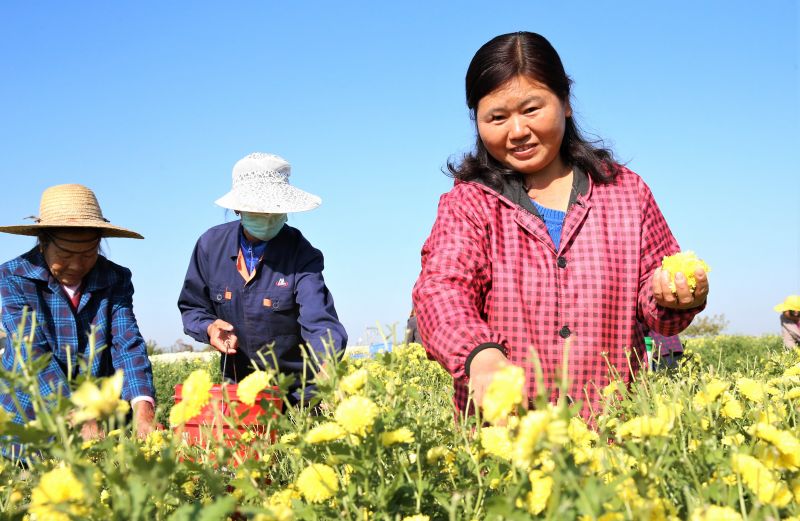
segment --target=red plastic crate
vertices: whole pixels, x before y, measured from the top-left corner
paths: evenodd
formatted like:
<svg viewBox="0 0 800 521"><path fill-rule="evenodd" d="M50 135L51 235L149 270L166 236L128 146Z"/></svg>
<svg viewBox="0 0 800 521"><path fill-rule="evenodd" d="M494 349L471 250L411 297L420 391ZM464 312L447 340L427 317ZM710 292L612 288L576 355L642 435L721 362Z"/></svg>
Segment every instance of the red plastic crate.
<svg viewBox="0 0 800 521"><path fill-rule="evenodd" d="M203 407L198 415L175 429L190 445L203 445L212 439L217 439L222 432L222 440L229 446L234 447L245 432L251 432L263 438L267 435L266 426L258 422L259 417L267 414L260 405L262 399L272 403L277 411L282 411L283 403L276 388L270 388L259 393L253 407L238 401L237 390L237 384L214 384L211 389L209 402ZM174 400L176 404L182 401L183 384L177 384L175 388ZM277 433L273 430L270 434L270 439L274 441ZM246 451L246 447L241 447L238 452Z"/></svg>

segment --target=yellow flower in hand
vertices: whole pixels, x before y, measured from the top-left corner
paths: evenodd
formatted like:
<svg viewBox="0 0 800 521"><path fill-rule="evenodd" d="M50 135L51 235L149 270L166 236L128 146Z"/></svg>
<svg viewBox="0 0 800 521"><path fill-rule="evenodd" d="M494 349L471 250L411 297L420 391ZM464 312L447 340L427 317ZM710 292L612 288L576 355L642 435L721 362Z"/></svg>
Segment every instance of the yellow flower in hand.
<svg viewBox="0 0 800 521"><path fill-rule="evenodd" d="M678 272L683 273L686 278L689 288L693 290L696 286L695 270L701 268L707 273L711 271L710 267L703 261L697 257L693 251L685 251L663 258L662 263L662 268L670 273L670 290L676 292L675 280L675 276Z"/></svg>

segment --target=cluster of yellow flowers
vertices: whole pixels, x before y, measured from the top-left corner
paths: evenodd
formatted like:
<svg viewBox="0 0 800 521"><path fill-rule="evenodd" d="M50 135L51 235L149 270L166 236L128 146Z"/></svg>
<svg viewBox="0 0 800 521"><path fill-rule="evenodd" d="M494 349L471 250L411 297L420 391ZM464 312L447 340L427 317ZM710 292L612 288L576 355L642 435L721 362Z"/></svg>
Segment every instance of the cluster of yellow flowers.
<svg viewBox="0 0 800 521"><path fill-rule="evenodd" d="M686 277L689 288L693 290L696 286L696 281L695 272L698 268L702 269L707 273L711 271L710 267L703 260L699 259L693 251L682 251L670 256L664 257L662 261L662 269L668 271L670 275L670 289L674 292L676 291L675 280L675 275L680 272Z"/></svg>

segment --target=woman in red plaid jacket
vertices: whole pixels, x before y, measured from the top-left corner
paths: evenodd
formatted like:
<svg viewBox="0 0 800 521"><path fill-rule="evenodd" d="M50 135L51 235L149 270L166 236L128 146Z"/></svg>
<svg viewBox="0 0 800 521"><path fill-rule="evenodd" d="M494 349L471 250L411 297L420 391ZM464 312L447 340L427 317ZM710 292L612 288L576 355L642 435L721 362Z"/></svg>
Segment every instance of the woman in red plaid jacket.
<svg viewBox="0 0 800 521"><path fill-rule="evenodd" d="M425 349L454 377L455 404L466 411L470 387L478 406L494 373L508 362L526 369L528 397L544 392L554 403L558 398L558 381L565 349L568 344L569 399L583 402L582 417L589 419L599 412L599 390L609 383L611 366L627 382L638 368L644 343L637 321L664 335L679 334L704 307L709 288L706 274L698 269L696 290L690 290L684 274L675 274L676 292L669 290L670 275L659 268L662 258L680 250L647 185L633 172L615 162L611 152L584 139L572 117L569 79L555 50L545 38L535 33L522 32L498 36L482 46L473 58L466 75L466 99L477 129L476 148L457 164L447 164L456 181L452 190L441 197L436 221L422 251L422 269L412 294ZM541 361L545 389L537 390L533 354Z"/></svg>

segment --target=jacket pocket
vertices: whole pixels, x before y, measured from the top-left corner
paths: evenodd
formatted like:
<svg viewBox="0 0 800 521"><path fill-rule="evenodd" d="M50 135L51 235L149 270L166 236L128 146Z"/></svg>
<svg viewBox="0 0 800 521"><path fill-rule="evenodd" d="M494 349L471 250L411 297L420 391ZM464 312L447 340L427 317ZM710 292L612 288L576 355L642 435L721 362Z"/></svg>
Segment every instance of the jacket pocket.
<svg viewBox="0 0 800 521"><path fill-rule="evenodd" d="M213 306L215 314L219 319L229 322L233 319L232 315L233 305L233 293L230 289L223 286L211 286L209 289L209 297Z"/></svg>

